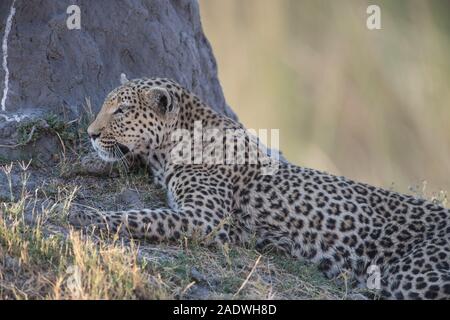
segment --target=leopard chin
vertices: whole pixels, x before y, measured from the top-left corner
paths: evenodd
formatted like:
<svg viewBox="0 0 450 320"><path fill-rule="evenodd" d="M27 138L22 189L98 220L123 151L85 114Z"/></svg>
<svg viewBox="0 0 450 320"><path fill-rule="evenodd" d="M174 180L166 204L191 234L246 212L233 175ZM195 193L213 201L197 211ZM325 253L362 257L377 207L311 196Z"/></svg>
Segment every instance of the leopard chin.
<svg viewBox="0 0 450 320"><path fill-rule="evenodd" d="M116 162L121 158L116 156L115 156L108 152L103 151L101 150L97 150L97 153L99 156L103 161L113 163L111 162Z"/></svg>
<svg viewBox="0 0 450 320"><path fill-rule="evenodd" d="M102 160L106 162L115 162L120 160L124 158L130 151L130 149L126 146L122 144L118 143L113 147L109 148L106 150L98 145L97 143L93 143L93 145L94 149Z"/></svg>

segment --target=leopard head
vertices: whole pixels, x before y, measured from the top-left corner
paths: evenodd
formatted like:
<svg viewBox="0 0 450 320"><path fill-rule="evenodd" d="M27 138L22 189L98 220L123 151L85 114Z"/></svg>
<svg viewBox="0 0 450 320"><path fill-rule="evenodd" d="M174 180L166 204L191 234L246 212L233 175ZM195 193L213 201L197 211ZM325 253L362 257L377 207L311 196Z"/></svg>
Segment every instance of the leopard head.
<svg viewBox="0 0 450 320"><path fill-rule="evenodd" d="M141 155L153 149L158 149L167 138L170 127L176 118L178 111L177 102L172 91L167 88L166 82L161 82L157 80L147 79L129 81L110 92L106 98L100 111L87 130L94 149L104 161L113 162L121 159L127 154Z"/></svg>

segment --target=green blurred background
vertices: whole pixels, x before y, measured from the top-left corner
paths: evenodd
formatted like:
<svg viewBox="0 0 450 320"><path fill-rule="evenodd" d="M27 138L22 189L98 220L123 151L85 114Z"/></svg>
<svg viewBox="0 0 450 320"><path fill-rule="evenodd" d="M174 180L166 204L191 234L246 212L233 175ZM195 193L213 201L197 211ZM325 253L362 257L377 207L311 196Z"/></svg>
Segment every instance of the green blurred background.
<svg viewBox="0 0 450 320"><path fill-rule="evenodd" d="M392 0L388 1L336 0L200 0L203 27L212 45L219 67L219 75L227 100L245 125L250 128L279 128L281 149L289 160L299 165L315 168L361 181L406 192L411 187L427 185L427 194L431 195L440 190L450 190L450 0ZM366 27L366 9L369 4L380 5L382 29L370 31Z"/></svg>

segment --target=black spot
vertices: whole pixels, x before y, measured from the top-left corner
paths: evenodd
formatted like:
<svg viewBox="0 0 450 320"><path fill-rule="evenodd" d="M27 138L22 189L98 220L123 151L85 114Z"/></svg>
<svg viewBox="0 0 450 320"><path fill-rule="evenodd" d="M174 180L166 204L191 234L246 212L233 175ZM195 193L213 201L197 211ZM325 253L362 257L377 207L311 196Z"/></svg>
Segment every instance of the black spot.
<svg viewBox="0 0 450 320"><path fill-rule="evenodd" d="M435 291L432 291L430 290L425 293L425 298L430 299L435 299L438 295L439 294Z"/></svg>

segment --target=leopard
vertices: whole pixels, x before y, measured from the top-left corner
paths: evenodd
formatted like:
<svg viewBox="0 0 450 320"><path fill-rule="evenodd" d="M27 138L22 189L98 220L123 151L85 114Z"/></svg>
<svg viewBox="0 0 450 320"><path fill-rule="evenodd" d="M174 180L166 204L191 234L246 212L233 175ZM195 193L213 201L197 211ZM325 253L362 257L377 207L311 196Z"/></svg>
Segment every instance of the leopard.
<svg viewBox="0 0 450 320"><path fill-rule="evenodd" d="M70 223L79 228L92 227L151 242L161 243L197 237L206 245L228 246L254 244L257 249L270 247L296 259L315 265L327 278L336 279L344 275L355 288L373 288L381 299L450 299L450 210L438 203L413 195L404 194L312 169L299 166L276 158L267 147L239 122L213 109L195 94L173 80L165 78L140 78L126 81L108 94L99 112L87 131L94 150L102 160L111 163L134 157L142 159L152 173L155 183L163 188L167 197L167 206L157 208L104 211L98 210L75 212L69 216ZM227 162L218 156L210 161L196 155L203 153L208 154L207 146L225 144L224 151L234 155L240 149L245 150ZM224 133L227 129L235 132L240 141L229 147ZM204 145L189 144L189 139L196 135L201 134ZM256 161L249 154L257 154Z"/></svg>

